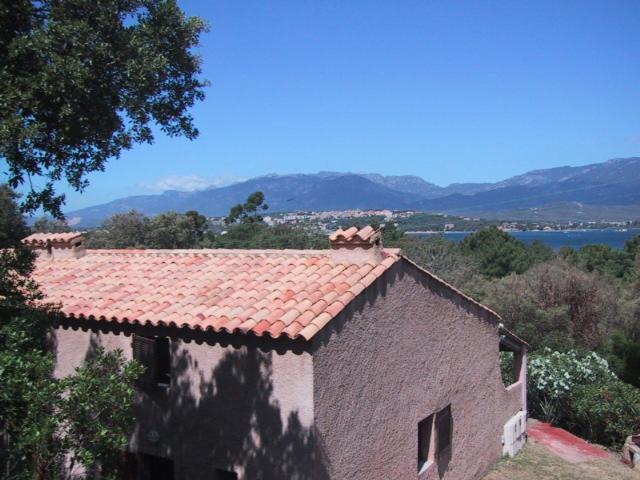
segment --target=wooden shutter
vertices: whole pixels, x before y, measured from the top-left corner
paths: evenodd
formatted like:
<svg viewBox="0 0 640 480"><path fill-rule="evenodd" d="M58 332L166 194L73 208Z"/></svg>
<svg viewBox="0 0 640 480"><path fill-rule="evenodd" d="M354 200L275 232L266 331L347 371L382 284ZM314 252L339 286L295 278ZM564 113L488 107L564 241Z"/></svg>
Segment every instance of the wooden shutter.
<svg viewBox="0 0 640 480"><path fill-rule="evenodd" d="M145 371L141 376L138 383L151 385L156 383L157 375L156 346L156 339L137 335L133 335L133 357L145 367Z"/></svg>
<svg viewBox="0 0 640 480"><path fill-rule="evenodd" d="M431 415L420 422L418 426L418 467L419 471L428 461L432 460L431 449L432 438L431 437L433 426L434 415Z"/></svg>
<svg viewBox="0 0 640 480"><path fill-rule="evenodd" d="M452 424L451 407L450 405L437 413L436 418L437 439L438 453L439 453L447 449L451 446L452 434Z"/></svg>

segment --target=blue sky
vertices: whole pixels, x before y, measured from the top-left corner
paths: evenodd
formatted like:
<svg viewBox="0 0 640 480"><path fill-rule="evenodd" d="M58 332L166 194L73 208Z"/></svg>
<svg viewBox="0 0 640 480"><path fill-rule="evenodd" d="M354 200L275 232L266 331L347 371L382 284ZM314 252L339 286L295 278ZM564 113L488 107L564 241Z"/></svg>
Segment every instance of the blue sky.
<svg viewBox="0 0 640 480"><path fill-rule="evenodd" d="M180 1L187 13L204 17L212 28L202 39L203 75L212 82L205 101L192 110L201 134L195 141L159 137L153 146L139 146L107 165L106 172L90 176L91 185L84 195L68 193L69 210L130 194L155 192L167 188L189 189L270 173L315 172L321 170L414 174L436 183L496 181L532 169L592 163L640 153L640 1L544 1L528 2L446 1L217 1Z"/></svg>

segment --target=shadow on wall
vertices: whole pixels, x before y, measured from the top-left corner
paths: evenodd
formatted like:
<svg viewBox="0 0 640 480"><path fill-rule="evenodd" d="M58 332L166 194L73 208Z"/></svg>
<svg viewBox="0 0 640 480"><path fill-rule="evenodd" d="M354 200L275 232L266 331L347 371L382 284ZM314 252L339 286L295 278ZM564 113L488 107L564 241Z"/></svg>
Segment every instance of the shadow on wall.
<svg viewBox="0 0 640 480"><path fill-rule="evenodd" d="M202 479L216 479L216 469L237 472L240 478L261 479L323 480L329 478L313 428L303 426L295 412L291 413L283 425L281 411L273 396L271 355L254 348L229 350L208 376L199 371L197 363L185 349L178 349L175 341L173 345L172 375L174 384L168 396L152 395L154 406L150 409L143 404L141 434L150 426L149 420L156 425L163 422L164 438L168 438L169 448L163 453L175 460L176 478ZM148 414L155 410L155 422ZM199 375L194 381L193 375Z"/></svg>
<svg viewBox="0 0 640 480"><path fill-rule="evenodd" d="M437 461L437 466L438 474L439 478L443 478L448 471L450 466L450 464L452 457L452 452L453 446L450 447L441 452L438 456ZM453 432L453 420L451 426Z"/></svg>
<svg viewBox="0 0 640 480"><path fill-rule="evenodd" d="M103 347L101 334L99 333L91 332L89 339L89 345L85 354L84 362L86 363L96 359L98 350Z"/></svg>

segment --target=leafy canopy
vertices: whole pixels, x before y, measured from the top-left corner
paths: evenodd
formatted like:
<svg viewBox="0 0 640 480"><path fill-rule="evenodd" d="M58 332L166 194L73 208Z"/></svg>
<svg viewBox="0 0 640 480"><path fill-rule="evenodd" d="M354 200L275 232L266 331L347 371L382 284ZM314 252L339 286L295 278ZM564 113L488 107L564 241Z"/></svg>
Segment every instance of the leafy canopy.
<svg viewBox="0 0 640 480"><path fill-rule="evenodd" d="M263 218L258 213L259 210L266 211L269 207L265 202L265 197L262 191L256 191L248 196L247 201L243 204L238 204L232 207L228 215L224 220L227 225L239 222L244 223L255 223L262 222Z"/></svg>
<svg viewBox="0 0 640 480"><path fill-rule="evenodd" d="M127 213L116 214L108 218L103 224L102 229L87 233L87 247L92 248L157 248L164 249L187 248L197 248L213 235L210 233L207 218L193 210L182 214L168 212L150 218L139 212L133 210Z"/></svg>
<svg viewBox="0 0 640 480"><path fill-rule="evenodd" d="M460 244L463 251L471 255L477 259L482 273L491 278L502 277L512 272L523 273L529 266L529 258L525 245L513 236L494 227L482 230L467 237Z"/></svg>
<svg viewBox="0 0 640 480"><path fill-rule="evenodd" d="M101 478L121 479L120 452L127 446L133 421L134 382L141 372L141 366L135 362L126 362L120 351L106 353L98 347L86 364L66 378L58 379L53 376L54 356L51 352L47 334L52 316L59 314L50 306L34 303L43 297L30 277L34 266L34 254L22 247L20 241L28 232L14 192L5 186L0 186L0 317L0 433L2 440L0 447L0 467L6 479L60 479L67 461L84 466L87 471L101 470Z"/></svg>
<svg viewBox="0 0 640 480"><path fill-rule="evenodd" d="M62 180L81 192L87 185L87 173L103 170L108 159L117 157L138 142L153 143L152 125L157 125L164 134L192 139L198 134L188 110L196 101L203 99L206 82L200 79L201 60L193 51L206 27L202 19L185 16L174 0L31 0L0 0L0 154L7 163L10 187L16 188L26 182L31 187L23 205L29 212L41 207L60 218L64 196L56 192L55 182ZM42 182L42 187L31 183L34 178Z"/></svg>

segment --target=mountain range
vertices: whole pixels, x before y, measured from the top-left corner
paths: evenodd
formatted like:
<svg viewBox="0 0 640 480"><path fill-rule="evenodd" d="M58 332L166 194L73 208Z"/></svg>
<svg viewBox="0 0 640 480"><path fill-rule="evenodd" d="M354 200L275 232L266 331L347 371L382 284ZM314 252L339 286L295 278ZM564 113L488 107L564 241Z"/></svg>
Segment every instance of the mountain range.
<svg viewBox="0 0 640 480"><path fill-rule="evenodd" d="M373 173L369 174L326 172L313 174L269 175L254 178L227 186L190 192L168 191L160 194L130 196L102 204L67 213L67 218L83 226L98 226L107 216L135 209L150 216L170 210L180 212L195 210L209 216L224 216L234 204L243 202L250 193L260 190L264 193L272 212L308 210L319 211L355 209L405 209L492 218L512 219L567 220L617 220L640 219L640 156L577 167L566 166L532 171L494 183L455 183L445 187L428 182L417 176L385 176Z"/></svg>

